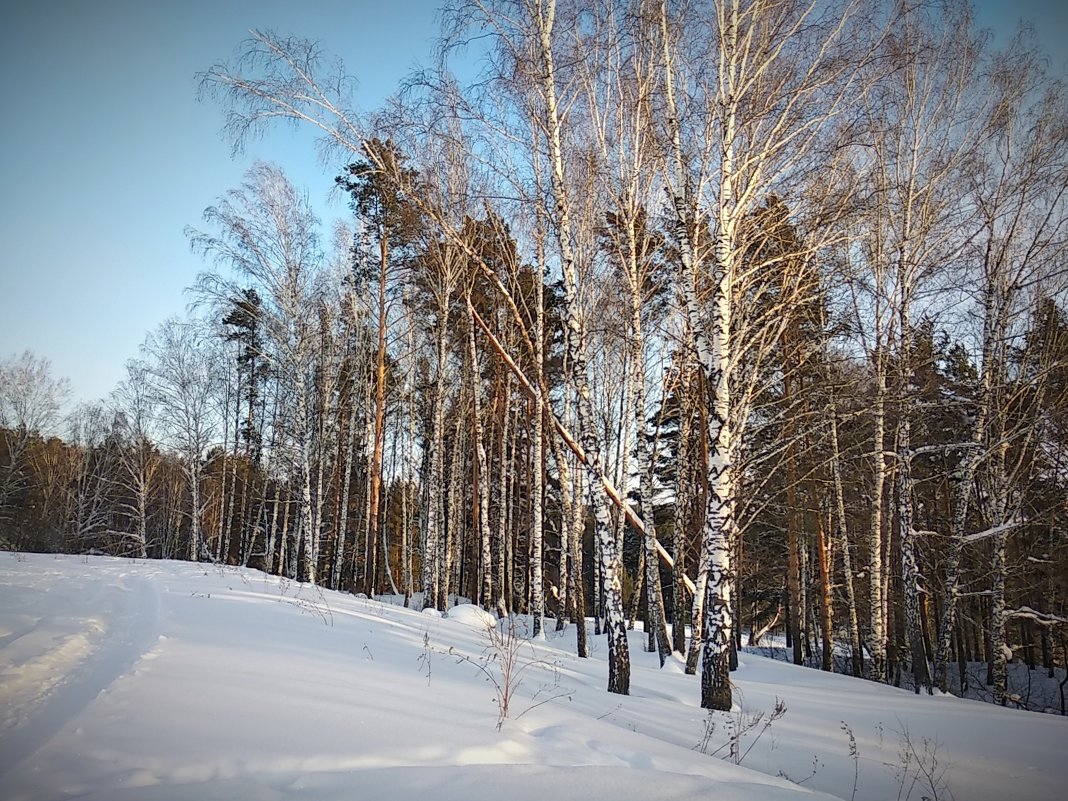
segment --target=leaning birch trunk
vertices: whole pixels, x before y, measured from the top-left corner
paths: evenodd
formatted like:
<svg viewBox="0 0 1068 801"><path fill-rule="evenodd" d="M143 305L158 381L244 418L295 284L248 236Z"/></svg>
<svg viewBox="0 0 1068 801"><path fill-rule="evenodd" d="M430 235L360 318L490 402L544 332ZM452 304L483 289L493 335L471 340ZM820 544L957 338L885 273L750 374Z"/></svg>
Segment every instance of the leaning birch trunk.
<svg viewBox="0 0 1068 801"><path fill-rule="evenodd" d="M383 496L383 520L380 537L381 547L382 569L391 595L399 595L390 556L389 523L391 509L390 502L390 495L387 491ZM396 438L394 434L392 446L391 463L391 476L396 476Z"/></svg>
<svg viewBox="0 0 1068 801"><path fill-rule="evenodd" d="M277 528L280 499L280 483L276 481L274 488L274 502L272 507L270 524L266 527L265 536L265 573L274 574L276 566L281 570L281 561L275 563L275 552L278 528ZM275 390L273 397L271 424L271 435L267 451L268 455L264 471L264 478L262 492L262 503L265 508L268 501L271 467L275 462L277 439L279 408L279 393Z"/></svg>
<svg viewBox="0 0 1068 801"><path fill-rule="evenodd" d="M665 664L672 651L672 642L667 627L659 563L655 547L656 537L650 502L650 511L646 518L645 557L645 579L648 602L648 625L654 634L661 668ZM643 491L643 498L652 498L652 489L651 471L647 470L642 479L645 484Z"/></svg>
<svg viewBox="0 0 1068 801"><path fill-rule="evenodd" d="M614 459L610 460L614 484L625 488L630 475L631 449L625 445L630 442L633 422L631 414L634 392L632 361L628 347L624 348L622 368L622 388L617 428L614 437L611 432L610 421L606 416L603 442L607 444L614 441L617 445ZM628 630L633 630L635 625L644 590L645 562L645 547L639 549L639 561L634 579L634 586L629 609L624 610ZM612 536L614 541L622 544L626 527L626 517L620 509L613 519L614 530Z"/></svg>
<svg viewBox="0 0 1068 801"><path fill-rule="evenodd" d="M361 545L359 533L354 535L353 556L352 593L358 592L365 582L367 571L366 546L366 537L369 530L369 523L371 515L371 494L372 474L368 469L364 477L363 508L360 521L364 534L365 542ZM365 464L369 465L372 460L373 436L373 417L368 412L371 402L372 386L369 382L364 388L364 408L365 412L364 429L362 435L362 448Z"/></svg>
<svg viewBox="0 0 1068 801"><path fill-rule="evenodd" d="M690 612L691 637L686 660L685 673L692 675L696 674L703 641L705 628L704 623L705 607L707 596L706 590L708 581L708 559L707 554L703 548L699 556L698 568L695 583L695 590Z"/></svg>
<svg viewBox="0 0 1068 801"><path fill-rule="evenodd" d="M594 423L591 394L588 380L583 327L579 310L578 279L573 248L569 204L565 182L561 141L561 125L557 107L552 36L556 0L548 0L537 8L537 25L540 36L540 55L542 63L542 92L545 105L555 218L564 286L564 301L570 363L575 383L581 442L587 458L587 476L591 487L598 487L604 482L601 447ZM612 532L607 498L602 492L592 492L597 539L600 543L604 578L603 585L608 641L608 692L629 695L630 677L630 659L623 610L619 549Z"/></svg>

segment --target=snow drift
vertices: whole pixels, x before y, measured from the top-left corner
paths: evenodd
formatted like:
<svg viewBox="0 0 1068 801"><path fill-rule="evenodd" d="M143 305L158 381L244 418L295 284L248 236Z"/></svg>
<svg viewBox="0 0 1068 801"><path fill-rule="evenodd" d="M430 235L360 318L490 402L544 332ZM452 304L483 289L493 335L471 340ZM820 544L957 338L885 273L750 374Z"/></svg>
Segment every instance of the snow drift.
<svg viewBox="0 0 1068 801"><path fill-rule="evenodd" d="M575 658L573 629L539 642L512 641L512 660L525 668L501 730L497 731L501 668L508 632L470 607L437 618L385 603L325 591L252 571L185 563L5 554L0 556L0 797L7 799L300 799L423 798L445 801L479 799L720 799L915 798L950 790L958 800L1055 798L1068 784L1068 720L945 697L930 698L746 655L736 678L740 708L708 717L698 706L698 683L673 662L660 671L655 655L642 653L639 632L632 641L634 671L631 697L605 693L606 645L595 637L592 659ZM763 721L731 738L782 698L788 711L761 735Z"/></svg>

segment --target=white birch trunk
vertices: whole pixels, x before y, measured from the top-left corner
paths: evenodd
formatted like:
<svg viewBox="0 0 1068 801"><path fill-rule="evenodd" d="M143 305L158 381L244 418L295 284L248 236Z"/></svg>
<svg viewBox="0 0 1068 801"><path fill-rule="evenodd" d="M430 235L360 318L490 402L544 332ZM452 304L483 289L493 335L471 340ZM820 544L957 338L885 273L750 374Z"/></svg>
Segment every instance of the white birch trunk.
<svg viewBox="0 0 1068 801"><path fill-rule="evenodd" d="M686 630L687 610L684 594L686 556L689 546L688 532L690 523L689 511L691 506L690 465L692 457L690 451L691 419L688 395L689 387L687 376L691 373L685 363L680 369L678 444L676 463L675 499L673 519L673 552L672 583L673 605L672 637L673 649L681 654L686 654Z"/></svg>
<svg viewBox="0 0 1068 801"><path fill-rule="evenodd" d="M431 454L426 523L423 546L422 582L424 595L423 609L434 608L444 611L444 599L440 598L441 550L441 516L442 496L445 387L447 360L447 308L440 311L440 318L437 325L436 362L437 372L435 380L434 403L431 436L429 446Z"/></svg>
<svg viewBox="0 0 1068 801"><path fill-rule="evenodd" d="M478 514L478 531L480 548L479 571L480 596L476 601L487 610L491 610L493 605L492 560L490 523L489 516L488 465L482 424L483 390L479 373L475 334L475 324L470 296L468 294L467 303L469 321L468 332L469 357L471 366L473 417L473 437L476 450L477 479L473 491L477 494Z"/></svg>
<svg viewBox="0 0 1068 801"><path fill-rule="evenodd" d="M303 583L316 584L317 557L315 537L313 531L313 502L311 456L311 439L308 412L306 378L299 370L296 377L296 412L298 429L295 433L298 463L300 473L299 546L304 558L300 579Z"/></svg>
<svg viewBox="0 0 1068 801"><path fill-rule="evenodd" d="M191 513L190 540L188 554L188 561L198 561L199 551L202 538L201 527L201 505L200 486L201 480L200 457L199 453L187 454L186 471L191 500Z"/></svg>
<svg viewBox="0 0 1068 801"><path fill-rule="evenodd" d="M631 310L631 379L633 387L632 408L636 450L636 468L640 483L638 508L635 510L642 522L645 533L643 540L644 547L645 589L647 601L647 617L646 624L653 648L658 651L661 668L673 649L667 631L658 557L656 550L656 533L653 509L654 493L650 450L645 430L645 403L644 334L641 317L641 277L637 260L634 230L632 226L630 230Z"/></svg>
<svg viewBox="0 0 1068 801"><path fill-rule="evenodd" d="M696 265L690 230L692 217L674 89L674 80L668 34L666 2L661 2L660 15L665 71L665 94L668 129L672 144L673 177L669 189L675 214L674 225L683 267L682 288L694 349L709 387L707 493L699 585L703 579L702 708L729 710L731 706L729 667L731 632L730 592L733 513L733 489L731 476L730 407L729 377L730 285L733 270L735 227L734 191L735 171L735 131L734 108L728 100L734 96L733 79L738 67L736 63L737 5L726 11L720 2L715 3L721 31L720 52L720 189L718 197L711 330L706 329L703 312L696 296Z"/></svg>
<svg viewBox="0 0 1068 801"><path fill-rule="evenodd" d="M569 587L572 556L571 551L571 524L574 500L572 492L570 469L559 442L556 438L550 438L550 445L560 482L561 501L559 522L560 540L559 578L557 593L558 609L556 632L564 631L567 621L572 617L569 605L571 597Z"/></svg>
<svg viewBox="0 0 1068 801"><path fill-rule="evenodd" d="M546 117L555 217L565 293L564 300L570 362L575 383L581 442L587 458L587 476L591 486L598 487L604 482L601 447L594 423L591 394L588 380L584 336L579 306L576 263L573 250L569 203L565 182L561 140L561 125L557 107L552 36L555 11L555 0L538 3L537 18L542 66L542 91ZM618 543L613 536L607 499L603 493L595 491L592 495L596 525L596 536L600 543L603 572L603 589L608 633L609 693L630 694L630 660L623 613L622 586Z"/></svg>
<svg viewBox="0 0 1068 801"><path fill-rule="evenodd" d="M886 657L886 601L884 589L884 551L882 506L886 475L886 461L884 456L886 384L883 356L877 354L875 367L876 373L876 394L873 412L873 461L874 465L873 492L869 537L870 646L872 657L870 662L869 679L884 683L888 680Z"/></svg>
<svg viewBox="0 0 1068 801"><path fill-rule="evenodd" d="M844 492L841 471L841 459L837 423L837 408L833 400L829 411L831 443L831 468L835 497L836 526L843 563L843 572L848 608L851 650L854 676L860 677L863 657L851 550L849 541Z"/></svg>
<svg viewBox="0 0 1068 801"><path fill-rule="evenodd" d="M584 471L576 467L573 471L573 499L571 529L570 533L572 564L571 572L572 582L571 594L575 611L574 617L577 628L577 657L588 658L589 654L585 613L586 609L584 571L584 539L586 519L586 506L584 496Z"/></svg>
<svg viewBox="0 0 1068 801"><path fill-rule="evenodd" d="M507 528L509 497L509 485L508 480L511 470L508 458L508 447L511 417L510 401L511 387L511 375L506 376L502 399L502 424L499 457L497 537L496 581L497 585L497 610L502 618L510 612L509 596L507 589L508 564L507 553L508 528Z"/></svg>
<svg viewBox="0 0 1068 801"><path fill-rule="evenodd" d="M533 618L533 637L543 639L544 617L545 610L543 564L544 476L545 449L544 442L544 424L545 410L542 396L540 392L535 399L534 428L532 435L533 467L531 531L531 614ZM544 255L540 235L538 245L535 321L535 329L533 333L535 369L539 387L544 384L543 373L544 348L543 333Z"/></svg>
<svg viewBox="0 0 1068 801"><path fill-rule="evenodd" d="M462 594L461 574L463 541L462 510L464 493L462 487L465 474L465 459L463 415L459 414L453 430L453 443L449 478L448 509L442 576L442 594L446 604L451 595L458 596ZM461 392L461 407L464 405Z"/></svg>
<svg viewBox="0 0 1068 801"><path fill-rule="evenodd" d="M351 481L352 465L355 447L356 405L355 380L349 392L349 410L343 460L343 467L344 473L342 481L340 510L336 528L337 534L335 552L330 581L332 588L339 590L345 551L348 537L348 515Z"/></svg>

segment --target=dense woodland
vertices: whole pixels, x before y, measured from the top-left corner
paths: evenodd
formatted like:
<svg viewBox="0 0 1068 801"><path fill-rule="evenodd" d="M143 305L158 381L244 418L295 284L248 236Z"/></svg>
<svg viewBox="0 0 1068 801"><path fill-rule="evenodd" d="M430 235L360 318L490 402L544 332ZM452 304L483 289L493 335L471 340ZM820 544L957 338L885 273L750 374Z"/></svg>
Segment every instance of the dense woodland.
<svg viewBox="0 0 1068 801"><path fill-rule="evenodd" d="M610 691L629 692L628 626L642 619L651 650L684 656L707 708L730 709L729 669L739 647L784 628L795 660L880 681L955 691L950 664L987 661L994 699L1007 704L1006 661L1063 668L1068 637L1068 208L1068 97L1027 34L980 33L964 3L767 0L474 0L443 10L441 46L384 109L356 113L349 77L315 42L255 31L236 56L199 76L206 99L220 104L235 147L278 119L316 128L353 216L328 233L278 165L258 164L187 233L205 264L188 318L168 320L149 336L113 396L59 418L66 389L31 352L0 364L0 546L14 550L82 552L240 564L350 592L395 594L438 609L459 594L498 612L531 614L535 627L578 625L580 656L594 635L607 638Z"/></svg>

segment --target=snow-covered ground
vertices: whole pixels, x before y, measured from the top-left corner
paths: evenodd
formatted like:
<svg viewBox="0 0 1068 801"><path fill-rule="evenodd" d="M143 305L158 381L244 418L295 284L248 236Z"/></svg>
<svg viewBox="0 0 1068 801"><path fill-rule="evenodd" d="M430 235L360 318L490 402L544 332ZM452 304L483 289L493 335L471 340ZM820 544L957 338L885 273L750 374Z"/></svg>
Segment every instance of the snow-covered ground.
<svg viewBox="0 0 1068 801"><path fill-rule="evenodd" d="M575 658L573 629L539 643L512 642L470 606L443 618L280 580L257 572L174 562L0 554L0 799L305 799L424 798L436 801L608 799L815 799L830 796L861 800L940 798L961 801L1061 798L1068 784L1068 720L947 697L931 698L746 654L735 677L740 709L708 718L698 705L698 684L672 661L662 671L634 633L632 696L606 694L605 643L595 637L593 659ZM497 730L502 660L512 649L522 682L511 699L509 718ZM758 740L763 722L741 737L732 760L729 734L759 712L770 713L779 698L787 709ZM849 730L855 738L856 759L850 753Z"/></svg>

